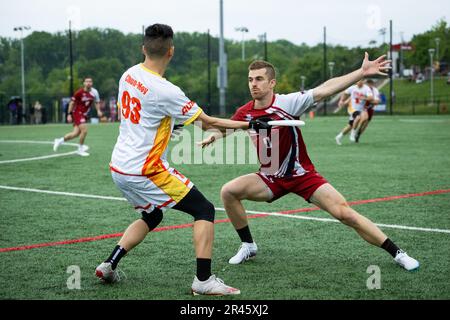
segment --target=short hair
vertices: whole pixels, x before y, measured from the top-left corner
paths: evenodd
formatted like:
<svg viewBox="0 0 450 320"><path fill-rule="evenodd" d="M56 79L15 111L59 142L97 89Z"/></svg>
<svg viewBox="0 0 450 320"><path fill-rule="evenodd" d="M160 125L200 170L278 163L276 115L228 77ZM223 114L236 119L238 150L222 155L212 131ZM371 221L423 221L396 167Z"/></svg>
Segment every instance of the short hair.
<svg viewBox="0 0 450 320"><path fill-rule="evenodd" d="M367 79L366 82L366 84L370 85L374 85L375 83L373 79Z"/></svg>
<svg viewBox="0 0 450 320"><path fill-rule="evenodd" d="M253 62L252 62L249 67L249 71L254 70L266 69L266 73L268 76L269 80L277 79L276 78L276 74L275 67L271 64L268 62L261 60L257 60Z"/></svg>
<svg viewBox="0 0 450 320"><path fill-rule="evenodd" d="M87 80L85 79L91 79L93 82L93 78L90 76L84 76L83 78L83 82Z"/></svg>
<svg viewBox="0 0 450 320"><path fill-rule="evenodd" d="M144 47L146 52L149 57L154 58L160 58L164 56L173 45L173 38L174 34L172 29L170 26L163 24L154 24L146 28L145 32L144 41Z"/></svg>

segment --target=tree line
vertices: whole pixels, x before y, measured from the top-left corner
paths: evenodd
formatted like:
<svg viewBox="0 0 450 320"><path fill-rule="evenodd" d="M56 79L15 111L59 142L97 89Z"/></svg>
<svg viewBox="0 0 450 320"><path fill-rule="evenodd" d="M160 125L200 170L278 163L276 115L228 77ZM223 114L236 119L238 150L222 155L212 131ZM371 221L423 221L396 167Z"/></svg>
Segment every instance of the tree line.
<svg viewBox="0 0 450 320"><path fill-rule="evenodd" d="M116 96L119 78L127 68L142 61L143 57L141 52L142 34L125 34L117 30L90 28L73 33L74 73L74 85L76 90L81 84L84 76L91 76L94 80L94 85L105 99ZM69 96L69 42L68 31L53 33L34 31L24 39L26 83L27 96L34 97L45 102ZM277 92L284 93L299 90L304 76L306 88L317 85L328 76L328 67L324 68L323 44L309 46L303 43L298 45L286 40L278 40L267 43L268 60L277 67L278 77ZM208 34L179 32L174 35L175 55L167 71L165 77L183 89L188 96L204 107L208 105ZM257 40L248 40L245 44L247 60L241 61L241 41L226 40L228 65L227 111L231 112L250 98L247 85L247 67L252 60L264 58L264 43ZM11 96L20 96L21 86L20 40L0 37L0 101L6 102ZM428 31L415 36L412 41L416 51L404 53L406 65L414 65L424 68L429 64L428 48L434 45L436 38L440 37L440 60L448 62L450 57L449 46L450 29L442 18ZM365 50L373 57L386 53L389 49L387 44L376 46L350 48L338 45L327 47L327 61L335 61L333 75L340 75L359 67ZM218 37L210 36L211 75L211 113L218 104L217 75L219 41Z"/></svg>

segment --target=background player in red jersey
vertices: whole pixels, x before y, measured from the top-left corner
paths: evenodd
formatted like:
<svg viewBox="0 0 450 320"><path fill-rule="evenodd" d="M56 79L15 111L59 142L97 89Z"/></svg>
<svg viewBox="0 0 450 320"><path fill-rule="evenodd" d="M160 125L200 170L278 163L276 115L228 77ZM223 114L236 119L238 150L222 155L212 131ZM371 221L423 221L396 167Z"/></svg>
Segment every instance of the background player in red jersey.
<svg viewBox="0 0 450 320"><path fill-rule="evenodd" d="M96 90L92 88L93 86L93 79L87 76L84 80L83 87L76 92L72 98L68 108L67 122L72 123L74 127L72 132L68 133L63 137L54 140L54 151L57 151L60 145L67 141L75 138L79 136L79 145L78 154L82 156L90 156L87 152L88 148L84 143L88 129L87 124L88 114L93 103L94 103L97 111L98 117L102 117L103 114L100 109L100 99Z"/></svg>
<svg viewBox="0 0 450 320"><path fill-rule="evenodd" d="M343 196L318 173L308 156L301 132L297 127L270 127L267 122L271 120L290 120L297 119L315 103L341 91L365 77L385 74L390 62L383 56L373 61L369 61L367 52L361 68L344 76L332 79L312 90L284 95L275 94L274 89L276 84L274 67L265 61L256 61L249 66L248 84L253 100L238 109L232 119L237 121L242 120L254 122L259 120L260 128L265 128L270 131L250 130L250 135L255 139L259 159L262 164L259 172L239 177L224 185L221 191L221 196L227 213L242 242L237 254L229 260L229 264L239 264L256 255L258 248L252 237L242 200L273 202L289 193L294 193L324 210L343 223L351 227L365 240L371 244L383 248L393 256L396 262L407 270L413 270L419 267L418 261L410 257L393 243L376 225L349 206ZM227 133L217 132L201 142L201 146L206 146ZM269 155L270 162L261 160L261 155Z"/></svg>

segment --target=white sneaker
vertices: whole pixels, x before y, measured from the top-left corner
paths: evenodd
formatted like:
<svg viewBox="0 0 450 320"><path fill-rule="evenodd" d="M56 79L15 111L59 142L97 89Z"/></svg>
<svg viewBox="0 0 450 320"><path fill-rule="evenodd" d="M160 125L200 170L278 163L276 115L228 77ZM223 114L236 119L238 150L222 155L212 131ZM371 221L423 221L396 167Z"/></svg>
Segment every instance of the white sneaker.
<svg viewBox="0 0 450 320"><path fill-rule="evenodd" d="M109 262L103 262L96 268L95 275L103 281L107 283L112 283L119 282L121 279L118 268L117 267L114 271L112 268L112 264Z"/></svg>
<svg viewBox="0 0 450 320"><path fill-rule="evenodd" d="M79 148L77 152L78 155L85 157L89 156L90 154L85 151L81 148Z"/></svg>
<svg viewBox="0 0 450 320"><path fill-rule="evenodd" d="M335 137L336 142L340 147L342 144L342 136L339 135Z"/></svg>
<svg viewBox="0 0 450 320"><path fill-rule="evenodd" d="M64 138L56 138L55 140L54 138L54 142L53 149L55 153L61 144L62 145L64 142Z"/></svg>
<svg viewBox="0 0 450 320"><path fill-rule="evenodd" d="M85 152L89 150L89 146L82 144L84 145L79 145L79 149Z"/></svg>
<svg viewBox="0 0 450 320"><path fill-rule="evenodd" d="M244 262L257 255L256 254L258 249L256 243L247 243L243 242L240 247L236 255L229 259L229 264L239 264Z"/></svg>
<svg viewBox="0 0 450 320"><path fill-rule="evenodd" d="M418 261L411 257L407 255L407 253L400 250L397 253L396 257L394 259L398 264L408 271L413 271L418 269L420 265Z"/></svg>
<svg viewBox="0 0 450 320"><path fill-rule="evenodd" d="M224 283L221 279L216 277L215 275L211 275L208 279L204 281L200 281L196 276L194 279L191 289L193 295L213 295L217 296L230 295L236 295L240 294L240 290L226 285Z"/></svg>

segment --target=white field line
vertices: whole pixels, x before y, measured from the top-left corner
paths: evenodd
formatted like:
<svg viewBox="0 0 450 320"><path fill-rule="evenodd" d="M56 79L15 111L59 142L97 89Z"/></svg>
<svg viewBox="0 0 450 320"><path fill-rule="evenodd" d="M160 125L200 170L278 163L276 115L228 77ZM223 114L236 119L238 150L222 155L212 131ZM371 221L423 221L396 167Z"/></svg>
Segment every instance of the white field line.
<svg viewBox="0 0 450 320"><path fill-rule="evenodd" d="M98 195L85 194L64 192L36 189L15 187L0 185L0 189L18 191L41 193L56 195L77 197L86 198L107 200L120 201L127 201L125 198L119 197L102 196ZM277 212L263 212L259 211L247 210L246 212L250 214L261 214L270 216L287 218L305 220L324 222L331 222L338 223L339 221L335 219L329 218L321 218L297 215L284 214ZM450 234L450 230L444 229L427 228L398 225L384 224L376 223L376 225L382 228L388 228L404 230L420 231L425 232L445 233ZM217 208L215 209L223 212L226 210L223 208Z"/></svg>
<svg viewBox="0 0 450 320"><path fill-rule="evenodd" d="M6 160L0 161L0 164L14 163L21 162L30 161L41 160L65 156L72 155L77 153L77 151L71 151L73 152L61 153L54 154L43 156L42 156L27 158L18 159ZM53 145L53 142L47 141L41 141L19 140L0 140L0 143L9 143L14 144L12 143L25 144L48 144ZM63 143L66 145L78 147L80 145L73 143Z"/></svg>

